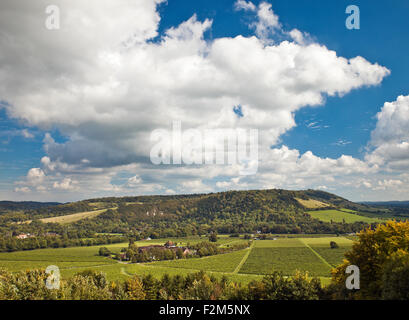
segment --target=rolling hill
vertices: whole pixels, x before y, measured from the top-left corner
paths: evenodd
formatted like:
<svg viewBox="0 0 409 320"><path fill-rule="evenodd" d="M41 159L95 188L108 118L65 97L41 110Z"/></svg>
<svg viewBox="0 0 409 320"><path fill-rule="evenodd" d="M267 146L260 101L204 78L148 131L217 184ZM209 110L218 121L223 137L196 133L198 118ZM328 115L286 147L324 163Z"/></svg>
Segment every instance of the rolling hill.
<svg viewBox="0 0 409 320"><path fill-rule="evenodd" d="M322 191L313 190L293 191L277 189L265 190L231 191L216 193L161 196L114 197L84 200L78 202L42 207L36 207L23 212L4 214L0 217L0 232L33 232L41 230L63 233L111 233L132 234L138 237L170 237L203 234L213 231L221 233L346 233L358 231L369 223L382 221L383 215L390 219L390 212L386 209L374 208L364 204L355 203L333 194Z"/></svg>
<svg viewBox="0 0 409 320"><path fill-rule="evenodd" d="M6 211L27 210L37 209L49 207L54 206L61 205L61 203L55 202L43 202L25 201L21 202L7 201L0 201L0 213Z"/></svg>

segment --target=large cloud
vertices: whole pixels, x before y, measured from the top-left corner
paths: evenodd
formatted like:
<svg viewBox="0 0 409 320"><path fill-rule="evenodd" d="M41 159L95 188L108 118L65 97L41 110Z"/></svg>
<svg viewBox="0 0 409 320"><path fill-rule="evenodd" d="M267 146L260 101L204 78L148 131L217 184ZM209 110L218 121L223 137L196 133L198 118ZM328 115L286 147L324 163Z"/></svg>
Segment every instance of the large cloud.
<svg viewBox="0 0 409 320"><path fill-rule="evenodd" d="M322 171L363 171L371 169L360 161L344 156L338 159L320 159L309 153L300 156L296 150L269 148L279 141L281 135L295 126L294 112L303 107L322 105L327 96L343 95L355 89L379 84L389 73L388 69L359 57L347 59L317 43L301 41L302 33L297 30L285 33L269 4L263 2L257 7L249 2L239 1L236 6L254 13L254 28L257 36L246 37L240 36L205 40L205 32L211 28L212 20L197 21L196 16L168 30L162 36L157 34L160 17L157 10L158 0L95 0L91 1L69 0L53 1L61 10L61 29L49 31L44 26L46 1L2 0L0 16L0 98L8 102L7 111L10 116L23 121L28 125L46 130L56 128L69 139L63 143L57 143L48 133L43 141L47 157L43 164L46 175L51 175L48 188L65 189L80 189L92 181L101 186L102 179L109 190L119 190L109 182L122 170L130 170L142 177L143 184L125 182L123 186L137 186L151 190L172 190L164 188L155 177L158 172L186 189L193 186L182 182L188 179L195 179L195 189L202 186L201 179L211 176L215 179L223 174L233 179L237 168L210 168L152 167L149 161L150 133L157 128L170 128L171 120L181 120L183 128L254 128L260 130L261 168L270 174L282 174L280 165L271 165L272 160L284 153L292 160L284 170L308 172L315 175ZM266 41L277 30L289 35L288 39L280 42ZM243 116L239 118L232 108L240 104ZM95 179L81 181L81 175L92 175ZM72 176L65 178L58 178L57 172Z"/></svg>
<svg viewBox="0 0 409 320"><path fill-rule="evenodd" d="M372 133L371 144L375 149L367 155L367 160L370 162L382 165L386 165L390 170L400 170L409 169L409 96L399 96L396 101L385 103L382 109L377 115L377 124L375 129Z"/></svg>

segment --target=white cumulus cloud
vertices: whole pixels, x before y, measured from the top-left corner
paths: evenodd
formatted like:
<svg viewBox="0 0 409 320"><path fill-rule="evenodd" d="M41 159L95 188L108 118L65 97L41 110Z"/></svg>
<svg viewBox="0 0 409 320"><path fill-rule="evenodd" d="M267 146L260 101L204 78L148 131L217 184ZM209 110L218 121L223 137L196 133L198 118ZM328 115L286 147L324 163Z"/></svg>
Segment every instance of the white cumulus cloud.
<svg viewBox="0 0 409 320"><path fill-rule="evenodd" d="M75 192L95 189L102 192L130 192L130 185L139 192L203 192L230 186L239 188L281 186L305 186L309 177L322 177L323 182L313 181L318 186L332 181L336 175L374 172L379 164L375 161L365 162L346 155L337 159L321 158L309 152L303 154L285 147L269 149L280 141L280 136L295 126L294 113L304 107L323 105L327 96L341 96L362 87L379 85L390 72L387 68L362 57L345 58L321 44L305 39L305 34L295 29L289 32L289 39L274 43L264 39L278 30L285 33L270 3L262 2L256 7L251 1L238 0L234 8L249 11L253 16L254 36L221 37L207 40L205 34L213 27L210 19L199 20L195 16L158 34L160 18L157 7L160 0L107 0L103 1L57 0L53 2L61 8L61 29L50 31L44 27L46 1L3 0L0 15L0 98L9 103L4 107L10 116L42 130L56 129L67 139L60 143L48 132L44 139L45 156L41 160L42 168L32 168L21 185L38 185ZM150 132L160 128L170 129L172 120L180 120L184 128L258 128L260 136L259 175L234 182L238 168L225 166L173 167L152 166L149 157L151 147ZM139 173L121 185L111 183L118 173L123 171ZM243 116L239 117L232 110L240 104ZM204 181L217 178L219 183ZM380 140L375 132L374 141Z"/></svg>

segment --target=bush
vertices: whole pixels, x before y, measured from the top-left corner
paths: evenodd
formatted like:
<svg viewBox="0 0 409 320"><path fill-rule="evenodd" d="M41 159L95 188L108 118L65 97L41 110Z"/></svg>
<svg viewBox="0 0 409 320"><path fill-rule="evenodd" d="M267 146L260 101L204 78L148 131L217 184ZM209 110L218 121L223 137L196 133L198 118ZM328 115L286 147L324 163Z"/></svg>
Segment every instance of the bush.
<svg viewBox="0 0 409 320"><path fill-rule="evenodd" d="M351 293L355 299L404 299L408 297L407 290L409 284L406 280L409 275L409 234L409 221L403 222L389 221L384 224L379 225L375 228L368 228L358 234L359 240L353 244L352 249L345 253L346 260L332 272L333 278L333 283L340 288L345 288L345 281L347 276L345 272L346 268L350 265L355 265L359 267L360 271L360 285L361 289Z"/></svg>
<svg viewBox="0 0 409 320"><path fill-rule="evenodd" d="M213 232L212 232L209 237L209 241L212 242L217 242L217 234Z"/></svg>
<svg viewBox="0 0 409 320"><path fill-rule="evenodd" d="M111 254L111 252L105 247L101 247L99 250L99 255L102 256L110 256Z"/></svg>
<svg viewBox="0 0 409 320"><path fill-rule="evenodd" d="M330 248L333 249L339 248L338 244L334 241L331 241L330 244Z"/></svg>
<svg viewBox="0 0 409 320"><path fill-rule="evenodd" d="M256 280L245 286L229 281L225 278L219 279L201 272L184 276L179 275L173 276L165 275L160 279L156 279L150 274L141 277L135 276L123 282L108 282L104 274L89 270L78 273L66 280L61 280L59 289L50 290L46 288L45 283L47 275L43 270L35 270L17 273L13 273L0 269L0 299L23 300L37 300L41 299L50 300L128 300L153 300L160 299L171 300L175 299L180 300L226 300L237 299L246 300L250 299L299 300L317 299L323 295L319 280L309 278L307 274L297 273L292 277L286 277L278 273L267 276L262 280Z"/></svg>

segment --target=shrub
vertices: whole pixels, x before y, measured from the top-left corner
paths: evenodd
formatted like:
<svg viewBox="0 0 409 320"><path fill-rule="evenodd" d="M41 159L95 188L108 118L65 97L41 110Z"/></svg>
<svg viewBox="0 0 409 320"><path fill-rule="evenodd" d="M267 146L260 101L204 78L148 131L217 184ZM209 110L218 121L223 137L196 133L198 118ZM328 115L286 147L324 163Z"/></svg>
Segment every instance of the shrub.
<svg viewBox="0 0 409 320"><path fill-rule="evenodd" d="M338 244L334 241L331 241L330 244L330 248L333 249L339 248Z"/></svg>
<svg viewBox="0 0 409 320"><path fill-rule="evenodd" d="M110 256L111 254L111 252L105 247L101 247L99 250L99 255L102 256Z"/></svg>

